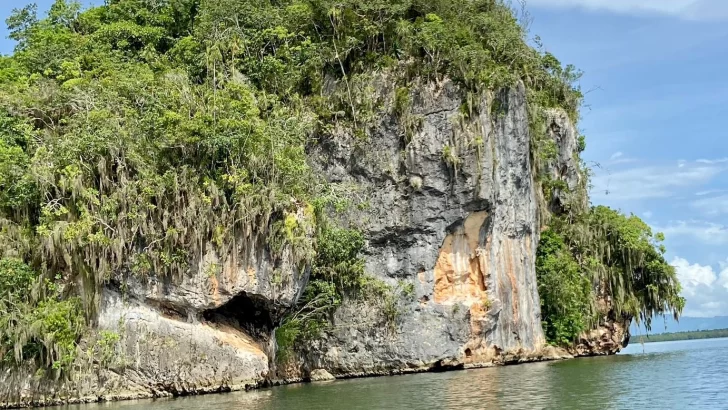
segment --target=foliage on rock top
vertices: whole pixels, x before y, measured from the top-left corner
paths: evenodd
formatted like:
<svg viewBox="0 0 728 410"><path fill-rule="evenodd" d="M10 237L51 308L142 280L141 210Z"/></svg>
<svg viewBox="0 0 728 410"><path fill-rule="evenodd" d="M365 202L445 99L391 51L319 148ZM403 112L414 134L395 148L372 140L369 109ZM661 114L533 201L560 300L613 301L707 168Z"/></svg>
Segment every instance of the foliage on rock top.
<svg viewBox="0 0 728 410"><path fill-rule="evenodd" d="M575 217L557 217L552 222L551 228L542 234L542 238L538 248L536 265L545 331L549 342L560 345L568 345L575 341L582 333L599 324L600 318L611 314L618 319L642 321L649 330L653 316L671 314L677 319L683 310L685 303L675 269L665 259L664 236L660 233L653 233L650 227L635 215L626 216L617 211L604 206L595 206L586 212ZM606 306L598 307L598 301L605 298L609 300Z"/></svg>
<svg viewBox="0 0 728 410"><path fill-rule="evenodd" d="M395 310L390 288L365 276L360 256L362 237L355 231L319 227L316 239L305 232L320 221L305 211L322 193L307 163L305 148L339 121L361 132L376 106L365 80L372 71L394 69L407 78L434 82L451 77L465 90L478 92L511 86L521 80L528 90L531 112L559 106L575 120L582 94L574 84L580 74L571 66L563 67L553 55L530 47L512 10L500 0L279 0L108 0L105 5L82 11L78 3L56 0L45 18L38 18L35 5L15 10L7 22L11 38L18 42L14 55L0 57L0 256L4 273L0 277L5 309L0 316L2 365L18 365L30 360L47 369L68 367L83 331L83 319L92 320L98 303L99 287L115 275L180 277L193 269L194 262L210 245L225 258L239 243L268 247L276 260L289 245L299 266L313 264L312 281L302 300L310 317L332 310L349 290L366 289L381 297L389 316ZM650 282L671 275L638 239L635 245L646 259L601 259L600 276L610 283L628 313L661 311L675 284ZM586 235L592 242L627 249L609 233ZM401 86L396 90L399 115L406 114L410 101ZM406 115L405 135L417 128L417 118ZM639 280L616 274L621 267L633 272L639 267Z"/></svg>
<svg viewBox="0 0 728 410"><path fill-rule="evenodd" d="M549 55L530 48L511 9L498 0L439 1L225 0L110 0L101 6L82 11L78 3L56 0L45 18L38 18L34 4L15 11L7 21L10 37L18 43L13 55L0 57L0 257L20 261L33 271L36 290L48 284L63 290L63 294L24 300L14 293L7 299L31 312L46 309L49 303L80 303L87 320L93 318L98 301L98 288L115 274L184 276L208 245L226 256L240 240L280 250L295 238L298 263L312 263L313 243L301 244L308 237L293 231L289 218L316 198L318 189L306 162L305 146L332 121L366 122L373 105L357 81L375 69L390 68L430 81L449 76L470 89L498 88L523 80L542 104L563 106L574 113L581 94L565 79L563 68ZM82 334L72 319L75 337L47 338L46 352L70 349ZM26 337L5 331L3 335L16 351L23 350ZM45 364L58 362L51 354L38 352L33 358L47 357ZM343 93L329 93L332 80Z"/></svg>

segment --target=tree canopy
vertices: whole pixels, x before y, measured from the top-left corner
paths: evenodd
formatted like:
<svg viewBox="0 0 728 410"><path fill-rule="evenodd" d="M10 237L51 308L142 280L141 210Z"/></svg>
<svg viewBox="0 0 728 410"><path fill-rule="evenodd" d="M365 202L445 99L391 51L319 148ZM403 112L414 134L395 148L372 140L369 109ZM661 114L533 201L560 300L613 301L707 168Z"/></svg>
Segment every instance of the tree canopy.
<svg viewBox="0 0 728 410"><path fill-rule="evenodd" d="M666 250L662 243L664 235L653 232L647 224L635 215L627 216L606 206L596 206L583 213L570 218L563 216L554 220L549 229L542 236L537 255L537 270L543 315L545 319L544 328L548 339L555 344L567 345L574 341L581 333L599 324L599 315L611 314L618 320L643 322L649 331L653 316L671 314L677 319L684 308L685 300L680 294L681 287L674 267L668 264L664 257ZM608 305L602 307L597 304L601 300Z"/></svg>
<svg viewBox="0 0 728 410"><path fill-rule="evenodd" d="M573 83L579 75L572 65L565 67L552 55L530 47L512 10L499 0L137 0L107 0L105 5L84 10L75 2L56 0L46 16L38 16L34 4L14 11L7 21L10 37L18 43L13 55L0 57L0 293L3 297L0 319L0 356L5 366L34 361L39 367L67 369L85 324L93 322L100 286L115 275L185 275L207 246L226 256L238 240L270 247L274 258L283 243L295 241L296 261L301 264L314 262L316 239L300 234L302 227L317 223L313 212L300 212L322 197L323 189L307 163L306 148L338 121L360 131L372 114L358 78L377 70L396 70L404 80L452 78L466 90L483 91L525 82L531 102L540 107L561 107L576 118L582 95ZM601 268L627 306L633 294L651 311L662 311L669 282L652 282L670 274L638 237L627 258L614 259L625 248L614 240L607 215L593 241L611 245ZM315 275L321 288L340 271L317 264ZM636 266L641 270L637 282L628 282L615 271ZM325 247L318 260L339 262L341 250ZM359 278L359 267L353 261L346 278ZM357 244L356 234L330 231L345 236ZM332 81L341 91L329 92ZM634 233L626 229L624 241Z"/></svg>

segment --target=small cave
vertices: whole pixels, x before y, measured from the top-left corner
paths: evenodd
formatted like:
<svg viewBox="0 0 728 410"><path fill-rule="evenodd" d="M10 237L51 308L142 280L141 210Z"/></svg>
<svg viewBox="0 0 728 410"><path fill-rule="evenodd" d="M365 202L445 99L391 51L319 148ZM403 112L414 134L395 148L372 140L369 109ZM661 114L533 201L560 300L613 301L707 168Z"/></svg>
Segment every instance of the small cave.
<svg viewBox="0 0 728 410"><path fill-rule="evenodd" d="M433 364L431 368L430 367L430 372L436 373L441 372L446 372L454 370L462 370L466 368L464 363L446 359L444 360L439 360Z"/></svg>
<svg viewBox="0 0 728 410"><path fill-rule="evenodd" d="M218 308L208 310L203 312L202 316L205 321L216 323L226 324L242 330L251 336L259 340L269 341L275 328L275 322L274 317L276 317L275 309L272 302L265 298L255 295L251 295L245 292L242 292L223 305Z"/></svg>

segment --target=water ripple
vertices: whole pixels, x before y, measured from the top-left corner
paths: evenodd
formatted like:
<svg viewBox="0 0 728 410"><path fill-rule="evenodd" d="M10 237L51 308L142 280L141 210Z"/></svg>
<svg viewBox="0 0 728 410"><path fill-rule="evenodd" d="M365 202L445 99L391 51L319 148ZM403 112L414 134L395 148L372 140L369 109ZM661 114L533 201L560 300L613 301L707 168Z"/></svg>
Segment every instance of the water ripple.
<svg viewBox="0 0 728 410"><path fill-rule="evenodd" d="M349 410L390 409L496 410L573 409L686 409L695 410L728 408L728 339L658 343L628 347L624 353L616 356L443 373L436 373L338 381L324 384L302 384L249 392L154 401L125 402L73 407L78 410L139 410L143 409L160 410L274 410L295 409L302 410L345 409Z"/></svg>

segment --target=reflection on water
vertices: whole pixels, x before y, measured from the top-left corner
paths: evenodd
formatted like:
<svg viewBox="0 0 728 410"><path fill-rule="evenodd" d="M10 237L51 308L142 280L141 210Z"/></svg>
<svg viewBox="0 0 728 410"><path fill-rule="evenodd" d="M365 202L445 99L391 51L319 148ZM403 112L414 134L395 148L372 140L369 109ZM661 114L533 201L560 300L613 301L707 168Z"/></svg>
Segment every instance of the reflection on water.
<svg viewBox="0 0 728 410"><path fill-rule="evenodd" d="M71 407L77 410L219 410L248 409L252 410L387 409L609 409L715 409L728 408L728 339L657 343L643 345L633 345L617 356L442 373L434 373L363 379L342 380L330 383L294 385L248 392L154 401L123 402Z"/></svg>

